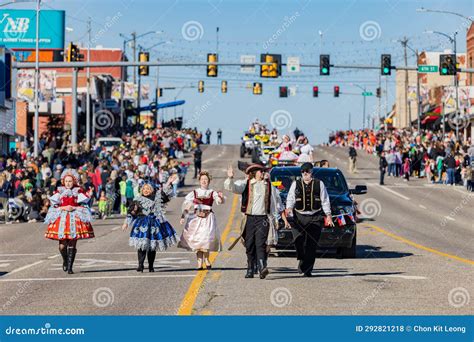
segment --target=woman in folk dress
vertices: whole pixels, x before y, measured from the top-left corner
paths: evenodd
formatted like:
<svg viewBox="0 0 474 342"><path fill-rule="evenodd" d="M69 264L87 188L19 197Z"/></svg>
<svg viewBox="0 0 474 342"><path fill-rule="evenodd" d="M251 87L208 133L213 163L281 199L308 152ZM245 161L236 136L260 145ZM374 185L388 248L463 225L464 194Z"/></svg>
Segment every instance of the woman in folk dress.
<svg viewBox="0 0 474 342"><path fill-rule="evenodd" d="M184 209L180 223L185 225L178 247L184 248L190 250L195 251L197 256L198 270L205 267L210 270L212 266L209 260L209 253L213 251L220 251L221 247L220 238L215 215L212 209L214 203L220 204L224 203L224 197L222 193L208 188L212 177L208 172L204 171L199 174L200 187L191 192L187 195L183 204Z"/></svg>
<svg viewBox="0 0 474 342"><path fill-rule="evenodd" d="M77 249L76 247L78 239L86 239L94 237L94 232L91 224L92 218L91 212L89 206L90 198L86 193L78 184L79 180L79 176L75 170L67 169L61 175L62 186L49 198L51 205L45 218L44 223L48 225L45 235L46 238L59 241L59 250L63 260L63 270L69 274L73 274L73 265Z"/></svg>

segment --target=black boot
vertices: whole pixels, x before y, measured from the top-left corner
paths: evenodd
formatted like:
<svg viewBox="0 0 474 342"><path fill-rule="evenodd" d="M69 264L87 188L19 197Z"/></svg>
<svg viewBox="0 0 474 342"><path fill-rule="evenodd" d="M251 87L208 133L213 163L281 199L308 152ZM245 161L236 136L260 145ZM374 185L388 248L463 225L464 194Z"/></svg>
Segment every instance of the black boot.
<svg viewBox="0 0 474 342"><path fill-rule="evenodd" d="M149 272L154 272L154 268L153 266L155 259L156 255L156 251L148 251L147 254L149 268Z"/></svg>
<svg viewBox="0 0 474 342"><path fill-rule="evenodd" d="M258 263L256 257L255 260L253 263L253 271L254 273L258 273Z"/></svg>
<svg viewBox="0 0 474 342"><path fill-rule="evenodd" d="M259 259L258 262L260 277L260 279L265 279L266 277L269 273L267 266L267 263L265 259Z"/></svg>
<svg viewBox="0 0 474 342"><path fill-rule="evenodd" d="M73 247L68 247L67 250L67 273L70 274L74 274L73 269L73 265L75 258L75 254L76 256L77 249Z"/></svg>
<svg viewBox="0 0 474 342"><path fill-rule="evenodd" d="M65 248L61 249L60 248L60 253L62 257L63 261L63 263L62 268L64 272L67 272L67 254L67 249Z"/></svg>
<svg viewBox="0 0 474 342"><path fill-rule="evenodd" d="M254 266L255 264L253 260L248 260L247 272L245 276L245 278L254 278Z"/></svg>
<svg viewBox="0 0 474 342"><path fill-rule="evenodd" d="M138 258L138 263L137 272L143 272L144 268L144 261L146 257L146 251L142 251L140 248L137 252Z"/></svg>

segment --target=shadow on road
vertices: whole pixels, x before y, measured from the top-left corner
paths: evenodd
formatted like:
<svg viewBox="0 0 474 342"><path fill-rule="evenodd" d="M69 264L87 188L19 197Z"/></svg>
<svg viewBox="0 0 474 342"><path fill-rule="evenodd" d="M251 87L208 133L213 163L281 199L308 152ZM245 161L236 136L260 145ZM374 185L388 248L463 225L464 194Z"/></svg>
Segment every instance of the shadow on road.
<svg viewBox="0 0 474 342"><path fill-rule="evenodd" d="M382 251L380 247L368 245L357 245L357 259L381 259L400 258L414 255L412 253L393 251Z"/></svg>

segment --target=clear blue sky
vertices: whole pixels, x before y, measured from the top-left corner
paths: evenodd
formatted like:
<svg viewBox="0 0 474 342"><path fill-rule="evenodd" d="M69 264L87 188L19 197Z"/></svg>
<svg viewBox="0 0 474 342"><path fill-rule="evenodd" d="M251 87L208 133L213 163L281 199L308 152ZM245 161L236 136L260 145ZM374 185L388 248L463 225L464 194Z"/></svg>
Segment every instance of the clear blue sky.
<svg viewBox="0 0 474 342"><path fill-rule="evenodd" d="M163 34L144 38L138 42L146 48L160 41L172 41L151 51L151 58L166 61L205 61L208 53L216 50L216 27L219 27L219 59L223 62L239 62L242 54L258 55L263 52L280 53L285 61L287 56L299 56L302 63L319 63L319 53L329 53L333 64L368 64L379 65L381 53L392 53L392 65L403 64L403 50L397 39L407 36L412 47L422 50L439 51L451 47L445 38L431 34L424 34L425 29L451 33L458 29L458 52L465 52L465 27L461 18L443 14L415 12L420 7L458 12L468 16L474 14L474 0L440 1L377 0L367 1L306 1L236 1L209 0L197 1L105 0L70 0L65 1L45 1L43 8L64 9L67 13L66 25L74 30L66 34L66 39L86 43L86 19L92 17L92 30L98 44L108 47L122 47L122 41L118 33L130 34L133 30L139 33L155 30L164 30ZM194 68L160 68L160 85L166 87L178 87L191 84L195 86L199 80L205 80L206 90L202 95L195 89L183 89L177 98L186 100L186 104L176 111L204 131L208 127L214 132L221 127L224 132L224 142L238 143L242 132L254 118L259 117L261 121L270 123L271 114L276 111L285 111L291 114L291 125L285 132L297 127L305 132L313 143L325 141L330 130L348 127L350 112L352 129L362 127L362 96L343 93L361 93L355 83L374 93L379 81L379 71L331 70L330 77L320 77L318 69L304 69L298 74L288 74L284 69L282 77L276 80L261 80L257 74L241 74L238 67L220 67L218 79L205 78L205 67ZM296 97L278 98L278 89L280 85L297 86ZM394 102L395 76L387 78L389 109ZM256 81L263 82L263 96L254 96L246 85ZM377 113L378 103L375 96L367 98L367 115ZM191 28L186 40L183 34L183 25L194 20L198 31L197 40ZM161 101L171 101L178 95L178 91L165 91ZM220 94L220 80L228 80L228 94ZM312 85L319 85L320 98L312 98ZM332 94L334 84L340 86L341 96L335 99ZM174 117L174 109L164 112L166 118ZM414 66L415 60L409 51L409 64ZM142 81L154 85L154 78L146 78ZM14 5L18 8L29 8L25 5ZM381 80L385 90L385 78Z"/></svg>

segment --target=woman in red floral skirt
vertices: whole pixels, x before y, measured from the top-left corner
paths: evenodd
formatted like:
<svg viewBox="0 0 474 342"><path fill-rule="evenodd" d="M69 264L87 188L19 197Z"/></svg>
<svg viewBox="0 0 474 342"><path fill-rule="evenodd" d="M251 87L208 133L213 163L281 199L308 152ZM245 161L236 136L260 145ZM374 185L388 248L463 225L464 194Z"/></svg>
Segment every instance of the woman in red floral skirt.
<svg viewBox="0 0 474 342"><path fill-rule="evenodd" d="M44 222L48 225L45 235L46 238L59 241L59 250L63 259L63 270L69 274L73 274L73 265L75 257L77 251L76 246L78 239L86 239L94 237L94 232L91 224L92 218L91 212L88 205L90 198L78 184L80 178L76 171L71 169L66 169L61 176L62 185L49 199L51 204Z"/></svg>

